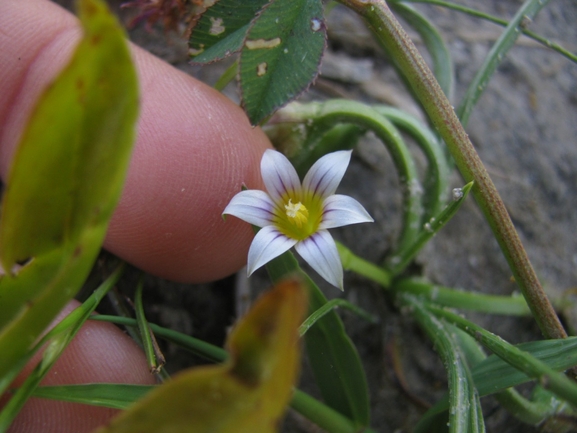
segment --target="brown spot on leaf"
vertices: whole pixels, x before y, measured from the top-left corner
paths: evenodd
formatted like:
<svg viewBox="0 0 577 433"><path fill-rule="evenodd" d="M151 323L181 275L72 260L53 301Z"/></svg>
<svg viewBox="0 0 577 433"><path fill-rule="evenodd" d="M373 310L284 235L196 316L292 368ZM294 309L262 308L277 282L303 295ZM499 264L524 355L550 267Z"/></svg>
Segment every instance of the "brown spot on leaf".
<svg viewBox="0 0 577 433"><path fill-rule="evenodd" d="M265 40L266 39L246 40L245 44L246 48L250 50L259 49L268 49L273 48L281 44L281 39L277 37L276 38Z"/></svg>
<svg viewBox="0 0 577 433"><path fill-rule="evenodd" d="M257 66L257 76L260 76L258 77L265 75L267 71L267 66L268 66L266 62L263 62L258 65Z"/></svg>

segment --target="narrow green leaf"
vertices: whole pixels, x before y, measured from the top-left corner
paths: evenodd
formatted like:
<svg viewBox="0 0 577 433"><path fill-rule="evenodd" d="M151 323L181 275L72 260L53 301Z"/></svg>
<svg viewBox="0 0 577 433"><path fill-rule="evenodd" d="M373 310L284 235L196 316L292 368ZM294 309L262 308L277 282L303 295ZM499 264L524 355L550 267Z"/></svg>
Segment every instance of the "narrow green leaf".
<svg viewBox="0 0 577 433"><path fill-rule="evenodd" d="M134 303L136 318L142 344L147 360L149 368L151 373L158 374L162 372L162 368L165 363L165 359L162 353L161 353L145 315L144 306L142 299L143 285L143 275L141 275L137 284Z"/></svg>
<svg viewBox="0 0 577 433"><path fill-rule="evenodd" d="M501 26L505 27L510 23L505 20L466 6L451 2L442 0L410 0L411 3L426 3L448 8L471 16L477 18L483 19ZM520 29L523 34L529 37L562 55L571 61L577 64L577 55L569 51L558 44L540 35L525 28ZM395 2L405 1L407 0L392 0Z"/></svg>
<svg viewBox="0 0 577 433"><path fill-rule="evenodd" d="M488 395L510 387L524 383L532 379L525 374L495 355L491 355L476 366L473 370L474 377L481 395ZM563 371L577 364L577 337L569 337L565 339L546 340L524 343L515 346L520 350L528 353L543 362L550 368L556 371Z"/></svg>
<svg viewBox="0 0 577 433"><path fill-rule="evenodd" d="M100 383L98 384L90 384L38 387L34 392L34 397L45 398L50 399L105 407L119 409L125 409L131 404L142 398L157 386L126 384L110 384Z"/></svg>
<svg viewBox="0 0 577 433"><path fill-rule="evenodd" d="M423 247L458 211L468 195L474 183L471 181L462 188L453 190L454 198L439 214L432 217L429 221L425 223L423 229L418 235L407 247L399 251L388 260L388 270L394 275L398 275L404 270Z"/></svg>
<svg viewBox="0 0 577 433"><path fill-rule="evenodd" d="M416 10L411 6L405 3L392 1L390 4L391 9L402 17L414 30L418 32L430 55L433 63L433 71L435 76L448 99L452 99L454 77L453 66L449 50L444 41L441 35L433 24L423 15Z"/></svg>
<svg viewBox="0 0 577 433"><path fill-rule="evenodd" d="M368 426L370 421L370 412L367 380L358 353L352 342L346 333L342 321L334 311L329 311L326 315L316 322L305 335L305 340L308 357L314 373L316 380L326 404L352 420L359 426ZM305 282L309 290L309 309L311 313L326 305L327 300L320 290L308 276L300 268L292 253L287 252L267 264L266 268L272 280L276 282L292 274L298 274Z"/></svg>
<svg viewBox="0 0 577 433"><path fill-rule="evenodd" d="M244 108L252 124L256 125L277 109L296 97L307 88L317 75L320 62L326 43L326 31L321 0L294 0L290 1L272 0L254 21L245 39L240 58L240 83Z"/></svg>
<svg viewBox="0 0 577 433"><path fill-rule="evenodd" d="M41 349L45 347L42 359L10 399L0 413L0 431L5 431L28 399L58 359L102 299L116 283L122 274L124 266L120 265L116 269L84 303L74 310L65 318L45 335L25 356L26 361ZM0 380L0 394L4 391L6 386L12 381L13 377L5 377Z"/></svg>
<svg viewBox="0 0 577 433"><path fill-rule="evenodd" d="M501 392L515 386L534 380L494 354L479 363L471 370L476 387L481 397L492 394ZM577 364L577 337L569 337L565 339L545 340L525 343L514 346L518 350L525 352L541 362L554 371L563 371ZM448 398L445 396L430 409L419 423L425 430L417 427L416 432L428 431L427 427L439 414L448 409ZM538 411L535 415L544 415L548 412L543 406L539 406L538 402L531 402L533 408ZM505 395L505 398L518 398L514 393L509 396Z"/></svg>
<svg viewBox="0 0 577 433"><path fill-rule="evenodd" d="M449 164L446 150L441 141L430 129L419 120L413 116L399 109L393 107L382 105L372 106L377 112L385 117L399 129L411 136L422 151L427 161L427 166L423 186L424 190L423 197L423 206L424 210L422 224L426 222L432 217L439 213L445 206L448 198L450 177L452 173Z"/></svg>
<svg viewBox="0 0 577 433"><path fill-rule="evenodd" d="M299 328L299 334L301 337L305 335L308 330L319 320L331 311L340 307L346 308L362 318L373 324L378 323L378 317L372 315L361 308L341 298L337 298L329 301L311 314L304 321Z"/></svg>
<svg viewBox="0 0 577 433"><path fill-rule="evenodd" d="M406 295L401 297L402 302L411 309L415 318L423 329L430 337L446 368L448 377L449 393L448 401L450 409L449 416L449 432L454 433L466 432L475 430L474 426L479 426L479 418L480 414L476 409L479 397L474 385L471 373L461 349L454 335L443 321L439 319L426 309L423 303L415 297Z"/></svg>
<svg viewBox="0 0 577 433"><path fill-rule="evenodd" d="M488 54L482 66L478 70L456 112L463 126L466 127L470 115L474 106L484 91L492 75L495 71L508 52L513 46L520 35L522 28L522 23L526 20L532 20L542 8L546 6L550 0L526 0L517 12L506 28L495 43Z"/></svg>
<svg viewBox="0 0 577 433"><path fill-rule="evenodd" d="M149 392L153 390L158 386L125 384L106 384L89 384L39 387L34 392L35 397L120 409L126 409L133 403L141 399ZM349 419L305 393L298 389L294 391L291 407L325 430L332 433L359 433L358 427ZM375 433L372 429L366 428L362 433Z"/></svg>
<svg viewBox="0 0 577 433"><path fill-rule="evenodd" d="M228 356L224 349L212 345L196 338L153 324L149 323L150 328L156 335L185 349L211 362L222 362L226 360ZM89 319L108 322L131 327L136 327L137 323L136 319L126 317L103 315L92 315Z"/></svg>
<svg viewBox="0 0 577 433"><path fill-rule="evenodd" d="M426 307L436 315L453 324L477 339L480 343L506 362L529 377L538 380L542 386L577 407L577 384L566 376L560 373L542 361L523 350L506 342L506 341L458 315L451 312L432 305ZM558 340L559 342L571 345L571 342L567 343L568 338ZM576 365L573 362L570 366ZM411 295L406 295L403 297L408 297Z"/></svg>
<svg viewBox="0 0 577 433"><path fill-rule="evenodd" d="M205 11L194 26L189 41L189 51L194 63L207 63L222 59L240 50L250 23L254 18L256 14L269 0L262 0L219 0Z"/></svg>
<svg viewBox="0 0 577 433"><path fill-rule="evenodd" d="M87 275L103 241L109 219L120 195L132 147L138 103L136 75L122 30L101 0L81 0L79 6L84 35L69 64L41 97L33 112L16 153L8 178L0 223L0 254L4 269L12 270L15 263L32 258L15 276L5 276L0 281L0 378L17 364L42 331L76 292Z"/></svg>

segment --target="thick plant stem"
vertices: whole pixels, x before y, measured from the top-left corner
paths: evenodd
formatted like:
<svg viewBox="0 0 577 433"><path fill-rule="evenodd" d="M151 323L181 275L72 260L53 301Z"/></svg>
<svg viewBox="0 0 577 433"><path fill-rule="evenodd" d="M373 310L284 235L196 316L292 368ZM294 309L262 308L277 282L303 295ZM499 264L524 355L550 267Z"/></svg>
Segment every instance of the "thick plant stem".
<svg viewBox="0 0 577 433"><path fill-rule="evenodd" d="M567 335L543 289L530 262L503 202L448 99L443 92L433 74L409 37L391 12L384 0L340 0L340 2L360 14L366 21L378 40L395 59L399 67L416 94L437 130L446 143L466 183L474 180L473 193L489 224L507 260L515 278L545 338L563 338Z"/></svg>

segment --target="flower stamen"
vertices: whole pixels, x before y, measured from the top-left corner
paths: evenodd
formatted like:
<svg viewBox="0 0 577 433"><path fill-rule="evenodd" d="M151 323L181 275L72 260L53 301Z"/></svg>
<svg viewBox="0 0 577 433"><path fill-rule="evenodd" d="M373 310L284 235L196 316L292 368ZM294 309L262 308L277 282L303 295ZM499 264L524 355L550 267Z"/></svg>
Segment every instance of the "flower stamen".
<svg viewBox="0 0 577 433"><path fill-rule="evenodd" d="M309 213L306 207L300 202L293 204L291 198L286 206L285 206L286 214L290 221L294 224L299 228L300 228L308 221Z"/></svg>

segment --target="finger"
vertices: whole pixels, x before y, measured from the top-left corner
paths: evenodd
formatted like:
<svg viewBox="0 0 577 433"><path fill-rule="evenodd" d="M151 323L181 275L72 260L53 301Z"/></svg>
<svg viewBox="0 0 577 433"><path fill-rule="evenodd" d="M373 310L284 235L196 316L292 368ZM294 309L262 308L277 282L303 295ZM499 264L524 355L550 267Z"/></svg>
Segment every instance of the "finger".
<svg viewBox="0 0 577 433"><path fill-rule="evenodd" d="M154 376L149 373L144 354L129 337L116 327L108 323L87 321L44 379L40 385L62 385L86 383L116 383L155 384ZM118 410L81 404L35 398L31 398L22 409L10 427L9 433L81 433L88 432L105 423L118 413ZM12 386L19 386L40 359L39 354L29 364ZM54 323L56 323L77 306L78 302L72 301L60 314Z"/></svg>
<svg viewBox="0 0 577 433"><path fill-rule="evenodd" d="M250 188L261 188L259 164L262 153L270 144L260 129L253 129L240 109L219 93L138 48L133 48L142 94L141 114L138 125L138 136L123 195L111 223L105 243L106 248L145 271L174 280L190 282L202 282L226 276L244 265L249 244L253 236L249 226L233 218L222 221L221 213L232 196L240 190L243 183ZM42 90L68 60L80 34L76 19L56 5L44 0L1 0L0 10L0 94L7 96L0 100L0 172L5 178L14 149L34 102Z"/></svg>

